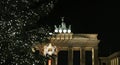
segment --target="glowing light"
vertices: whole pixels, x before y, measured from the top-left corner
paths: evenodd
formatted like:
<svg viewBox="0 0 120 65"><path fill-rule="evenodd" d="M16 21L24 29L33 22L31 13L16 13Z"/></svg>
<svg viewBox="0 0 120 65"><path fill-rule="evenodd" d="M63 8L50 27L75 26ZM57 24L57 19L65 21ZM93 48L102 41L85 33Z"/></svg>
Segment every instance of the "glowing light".
<svg viewBox="0 0 120 65"><path fill-rule="evenodd" d="M59 33L62 33L62 29L61 30L60 28Z"/></svg>
<svg viewBox="0 0 120 65"><path fill-rule="evenodd" d="M51 65L51 60L52 59L48 60L48 65Z"/></svg>
<svg viewBox="0 0 120 65"><path fill-rule="evenodd" d="M54 25L55 29L54 33L55 32L64 33L71 33L71 25L69 25L69 28L67 28L65 23L63 21L64 21L64 17L62 17L62 21L61 25L60 24L58 28L56 25Z"/></svg>
<svg viewBox="0 0 120 65"><path fill-rule="evenodd" d="M35 65L34 62L33 65Z"/></svg>
<svg viewBox="0 0 120 65"><path fill-rule="evenodd" d="M32 52L35 52L35 50L36 49L32 48Z"/></svg>
<svg viewBox="0 0 120 65"><path fill-rule="evenodd" d="M52 35L54 33L49 33L49 35Z"/></svg>
<svg viewBox="0 0 120 65"><path fill-rule="evenodd" d="M66 33L68 31L64 29L63 32Z"/></svg>
<svg viewBox="0 0 120 65"><path fill-rule="evenodd" d="M45 57L47 54L50 55L54 54L55 52L56 46L52 46L51 42L48 46L44 46L44 53Z"/></svg>
<svg viewBox="0 0 120 65"><path fill-rule="evenodd" d="M50 55L52 55L54 53L54 49L50 43L47 49L47 53Z"/></svg>
<svg viewBox="0 0 120 65"><path fill-rule="evenodd" d="M58 31L59 30L55 30L56 34Z"/></svg>
<svg viewBox="0 0 120 65"><path fill-rule="evenodd" d="M71 33L71 30L68 30L68 33Z"/></svg>

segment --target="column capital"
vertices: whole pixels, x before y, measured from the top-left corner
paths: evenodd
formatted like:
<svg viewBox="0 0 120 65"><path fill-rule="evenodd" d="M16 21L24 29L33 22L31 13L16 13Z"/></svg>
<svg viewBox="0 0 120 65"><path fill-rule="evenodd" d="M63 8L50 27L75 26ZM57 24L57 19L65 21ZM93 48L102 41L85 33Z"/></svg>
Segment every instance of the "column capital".
<svg viewBox="0 0 120 65"><path fill-rule="evenodd" d="M85 47L80 47L80 50L83 49L85 50Z"/></svg>
<svg viewBox="0 0 120 65"><path fill-rule="evenodd" d="M97 50L99 48L97 47L91 47Z"/></svg>

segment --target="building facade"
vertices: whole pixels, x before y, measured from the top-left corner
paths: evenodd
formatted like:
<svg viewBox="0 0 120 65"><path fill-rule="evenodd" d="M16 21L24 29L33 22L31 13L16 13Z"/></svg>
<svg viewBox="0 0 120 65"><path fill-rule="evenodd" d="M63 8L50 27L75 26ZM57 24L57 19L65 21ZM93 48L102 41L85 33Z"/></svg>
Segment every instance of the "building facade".
<svg viewBox="0 0 120 65"><path fill-rule="evenodd" d="M97 37L98 37L98 34L75 34L71 32L71 25L68 26L68 29L65 23L64 22L64 18L63 16L61 25L55 25L54 33L51 33L50 42L51 43L45 46L44 47L44 51L43 52L45 53L43 53L46 57L48 53L51 57L54 53L55 57L52 59L52 63L50 62L51 63L47 65L59 65L58 62L59 62L58 59L59 57L58 56L60 51L68 51L68 57L66 58L68 58L67 62L68 60L68 65L76 65L73 62L74 58L73 60L74 56L72 55L74 55L74 51L78 51L80 52L79 54L80 58L79 56L80 62L79 60L79 65L120 65L120 52L113 53L113 54L107 57L98 57L98 45L100 41ZM86 51L92 52L91 53L91 57L87 58L86 59L87 55ZM43 46L39 45L38 44L41 53L41 49ZM86 61L86 60L90 58L90 60ZM89 64L87 63L90 62ZM46 61L45 64L46 65Z"/></svg>
<svg viewBox="0 0 120 65"><path fill-rule="evenodd" d="M55 29L53 35L52 33L51 42L50 42L53 46L54 44L57 48L59 54L60 51L68 51L68 65L73 65L73 55L75 50L80 51L80 57L79 57L80 59L79 64L82 65L87 65L86 62L87 64L86 59L86 51L90 51L91 53L91 64L88 65L98 65L99 61L98 58L99 60L98 55L98 45L100 41L100 40L97 39L98 34L75 34L71 32L71 25L67 26L69 27L67 28L65 23L62 21L61 25L58 26L58 28L55 24ZM58 56L57 54L56 59L54 64L57 65L58 65Z"/></svg>
<svg viewBox="0 0 120 65"><path fill-rule="evenodd" d="M99 57L100 61L99 60L100 64L101 65L120 65L120 51L116 52L107 57Z"/></svg>

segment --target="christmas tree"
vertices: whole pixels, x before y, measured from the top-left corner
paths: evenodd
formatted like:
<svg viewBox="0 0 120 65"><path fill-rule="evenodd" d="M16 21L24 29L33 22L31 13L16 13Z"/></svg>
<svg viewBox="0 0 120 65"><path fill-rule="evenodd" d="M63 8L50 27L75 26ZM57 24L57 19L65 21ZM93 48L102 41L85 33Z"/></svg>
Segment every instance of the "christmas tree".
<svg viewBox="0 0 120 65"><path fill-rule="evenodd" d="M39 28L35 27L36 24L41 18L42 17L49 15L50 11L53 9L54 5L56 2L56 0L0 0L0 59L0 65L38 65L36 64L42 65L45 60L45 57L41 55L36 51L35 53L32 52L31 47L36 42L43 43L41 42L46 42L47 39L48 41L49 31L50 30L49 26L39 26Z"/></svg>

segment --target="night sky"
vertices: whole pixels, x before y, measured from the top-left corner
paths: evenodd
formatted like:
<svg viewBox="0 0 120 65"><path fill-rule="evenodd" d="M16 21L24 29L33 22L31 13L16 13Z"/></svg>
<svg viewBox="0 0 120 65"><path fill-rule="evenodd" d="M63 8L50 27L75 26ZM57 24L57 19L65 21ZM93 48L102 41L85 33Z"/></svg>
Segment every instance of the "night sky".
<svg viewBox="0 0 120 65"><path fill-rule="evenodd" d="M54 27L54 25L58 25L61 24L61 20L60 17L64 16L65 18L65 22L68 26L70 24L72 27L72 32L75 33L98 33L98 39L101 40L99 44L99 56L107 56L112 53L117 51L120 50L119 43L120 43L119 39L120 35L118 31L119 31L119 26L118 21L119 21L118 17L119 13L117 12L119 12L118 7L119 9L117 2L109 1L105 1L99 0L101 1L97 0L98 1L94 0L75 0L77 1L69 0L58 0L58 1L55 6L51 13L47 16L41 19L38 25L41 24L46 24L52 27Z"/></svg>

